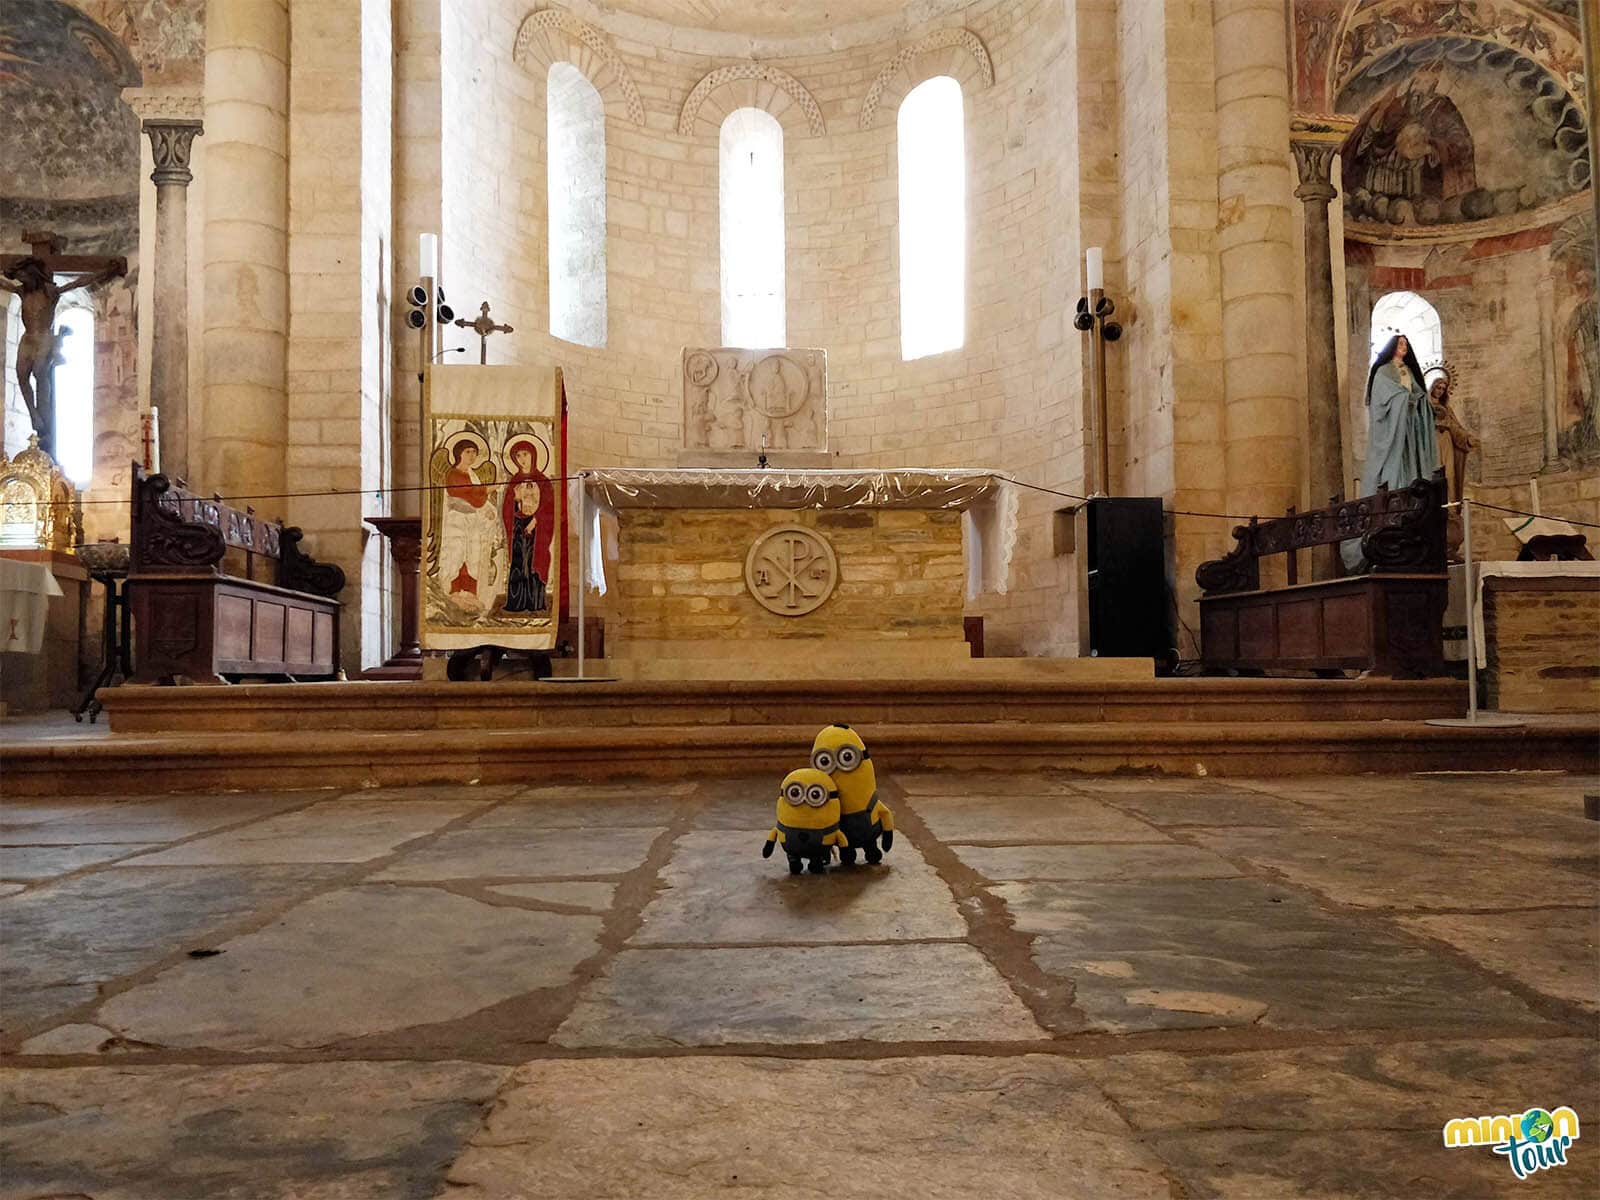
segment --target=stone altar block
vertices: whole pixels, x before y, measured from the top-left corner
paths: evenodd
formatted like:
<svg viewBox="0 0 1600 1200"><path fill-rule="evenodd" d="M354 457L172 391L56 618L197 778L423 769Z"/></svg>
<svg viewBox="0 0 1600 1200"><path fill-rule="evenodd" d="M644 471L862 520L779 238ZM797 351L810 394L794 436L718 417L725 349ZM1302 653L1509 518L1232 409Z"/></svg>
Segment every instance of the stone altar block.
<svg viewBox="0 0 1600 1200"><path fill-rule="evenodd" d="M798 452L825 454L828 448L826 362L825 350L788 348L761 350L722 348L686 348L683 352L684 450L688 455L696 452L757 454L764 448L773 453Z"/></svg>
<svg viewBox="0 0 1600 1200"><path fill-rule="evenodd" d="M1007 480L984 471L601 470L574 481L573 510L587 513L584 585L603 598L607 633L606 672L633 679L949 677L973 663L962 623L967 600L982 592L1004 592L1016 525L1016 496Z"/></svg>

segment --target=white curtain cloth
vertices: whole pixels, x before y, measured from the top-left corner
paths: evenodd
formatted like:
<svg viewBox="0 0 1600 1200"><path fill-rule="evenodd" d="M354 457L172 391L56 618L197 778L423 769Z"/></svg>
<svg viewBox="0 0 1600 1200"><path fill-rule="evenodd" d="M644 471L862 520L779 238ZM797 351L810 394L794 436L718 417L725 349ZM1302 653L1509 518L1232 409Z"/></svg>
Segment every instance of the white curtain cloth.
<svg viewBox="0 0 1600 1200"><path fill-rule="evenodd" d="M33 654L41 651L46 628L48 600L65 594L47 565L0 557L0 650Z"/></svg>

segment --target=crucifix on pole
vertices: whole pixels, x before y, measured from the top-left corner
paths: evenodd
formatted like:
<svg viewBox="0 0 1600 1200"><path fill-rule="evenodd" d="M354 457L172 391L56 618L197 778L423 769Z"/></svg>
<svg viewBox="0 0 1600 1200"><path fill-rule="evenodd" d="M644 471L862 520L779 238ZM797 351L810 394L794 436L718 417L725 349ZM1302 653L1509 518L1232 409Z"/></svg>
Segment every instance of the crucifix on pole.
<svg viewBox="0 0 1600 1200"><path fill-rule="evenodd" d="M22 239L31 246L31 254L0 254L0 289L20 295L23 330L17 347L16 372L18 385L41 448L53 457L55 450L53 371L58 362L59 335L55 328L56 308L63 293L80 288L91 289L127 272L125 258L62 254L64 241L51 232L26 232ZM70 274L74 277L57 282L57 276Z"/></svg>
<svg viewBox="0 0 1600 1200"><path fill-rule="evenodd" d="M486 301L480 305L480 315L471 321L459 317L454 323L457 327L470 328L480 337L480 365L486 364L486 349L488 335L496 332L509 333L514 332L513 326L494 323L490 315L490 304Z"/></svg>

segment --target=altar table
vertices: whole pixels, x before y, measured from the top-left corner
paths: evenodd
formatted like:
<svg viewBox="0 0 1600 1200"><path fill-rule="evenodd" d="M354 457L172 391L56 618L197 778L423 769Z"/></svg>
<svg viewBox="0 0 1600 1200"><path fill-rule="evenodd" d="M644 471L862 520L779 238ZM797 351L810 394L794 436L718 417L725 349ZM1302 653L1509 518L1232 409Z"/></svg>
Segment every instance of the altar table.
<svg viewBox="0 0 1600 1200"><path fill-rule="evenodd" d="M823 470L607 469L583 472L573 480L570 504L579 521L581 578L586 591L605 599L609 670L633 677L788 677L797 673L937 675L969 656L963 622L966 602L986 593L1004 593L1017 532L1016 486L994 471L921 469L866 471Z"/></svg>

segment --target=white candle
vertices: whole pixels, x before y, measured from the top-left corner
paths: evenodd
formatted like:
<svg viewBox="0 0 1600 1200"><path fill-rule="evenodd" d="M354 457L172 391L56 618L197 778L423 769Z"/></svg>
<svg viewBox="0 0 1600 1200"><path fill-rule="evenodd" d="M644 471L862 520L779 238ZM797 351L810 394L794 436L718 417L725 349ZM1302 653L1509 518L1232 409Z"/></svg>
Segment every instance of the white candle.
<svg viewBox="0 0 1600 1200"><path fill-rule="evenodd" d="M436 278L438 273L438 240L437 235L430 233L422 233L420 237L420 276L427 278Z"/></svg>
<svg viewBox="0 0 1600 1200"><path fill-rule="evenodd" d="M1092 291L1103 288L1103 250L1099 247L1089 247L1086 253L1086 264L1087 290Z"/></svg>
<svg viewBox="0 0 1600 1200"><path fill-rule="evenodd" d="M159 411L157 406L152 405L150 412L150 459L149 468L152 473L158 473L160 469L159 420Z"/></svg>

